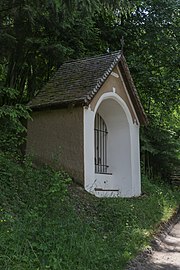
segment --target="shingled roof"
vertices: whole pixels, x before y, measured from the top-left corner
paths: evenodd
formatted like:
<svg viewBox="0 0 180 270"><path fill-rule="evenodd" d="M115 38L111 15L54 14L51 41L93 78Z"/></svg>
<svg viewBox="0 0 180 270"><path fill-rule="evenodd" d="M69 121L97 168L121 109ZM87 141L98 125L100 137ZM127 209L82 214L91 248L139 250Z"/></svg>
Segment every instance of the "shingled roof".
<svg viewBox="0 0 180 270"><path fill-rule="evenodd" d="M46 108L59 107L65 106L69 104L87 106L106 80L112 71L114 67L118 64L133 104L136 112L141 124L146 124L147 122L146 116L140 101L124 57L120 51L117 51L110 54L103 55L67 62L64 63L46 85L42 89L37 95L28 105L34 110L41 110Z"/></svg>

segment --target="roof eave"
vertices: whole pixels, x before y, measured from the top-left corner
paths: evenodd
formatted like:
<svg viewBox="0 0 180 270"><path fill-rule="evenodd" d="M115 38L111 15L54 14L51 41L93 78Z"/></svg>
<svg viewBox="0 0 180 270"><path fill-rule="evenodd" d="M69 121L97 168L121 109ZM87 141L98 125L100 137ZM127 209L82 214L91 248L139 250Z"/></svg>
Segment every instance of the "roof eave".
<svg viewBox="0 0 180 270"><path fill-rule="evenodd" d="M122 56L122 52L120 51L119 50L119 55L116 57L111 65L108 70L105 71L104 75L100 79L94 88L90 93L88 93L84 99L84 104L88 106L91 102L94 97L105 82L111 73L114 68L118 63L120 60Z"/></svg>
<svg viewBox="0 0 180 270"><path fill-rule="evenodd" d="M94 88L89 94L87 94L84 100L84 104L87 105L89 105L94 97L105 82L111 73L114 67L118 64L124 80L129 95L131 99L138 118L141 125L145 125L145 127L148 123L148 120L141 103L136 89L131 75L127 64L125 58L122 53L121 51L119 55L116 59L115 59L110 68L105 72L103 76Z"/></svg>
<svg viewBox="0 0 180 270"><path fill-rule="evenodd" d="M84 97L83 99L81 99L70 101L67 100L62 102L58 102L58 101L56 102L43 104L33 105L29 105L29 108L33 111L41 111L49 109L60 109L70 107L76 107L86 105L84 101Z"/></svg>
<svg viewBox="0 0 180 270"><path fill-rule="evenodd" d="M131 99L135 109L136 113L141 125L145 125L145 127L148 123L148 120L142 105L136 89L131 75L127 64L124 56L122 55L118 64L119 67L125 84L129 95Z"/></svg>

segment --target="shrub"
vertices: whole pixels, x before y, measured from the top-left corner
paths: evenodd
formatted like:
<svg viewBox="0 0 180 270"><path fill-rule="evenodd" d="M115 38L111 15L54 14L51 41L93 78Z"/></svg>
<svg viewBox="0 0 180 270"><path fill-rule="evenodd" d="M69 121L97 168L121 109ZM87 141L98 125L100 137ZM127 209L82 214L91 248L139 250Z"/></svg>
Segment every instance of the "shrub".
<svg viewBox="0 0 180 270"><path fill-rule="evenodd" d="M26 126L25 124L27 119L30 118L30 113L29 115L30 110L24 105L15 103L15 100L18 93L17 90L10 88L2 88L0 94L0 150L3 151L15 152L19 151L20 147L24 142L25 140Z"/></svg>
<svg viewBox="0 0 180 270"><path fill-rule="evenodd" d="M168 181L170 175L180 166L179 151L180 142L179 137L179 130L174 128L174 130L160 126L155 123L151 122L148 127L141 131L141 151L144 169L146 174L151 178L155 178L159 176L166 181Z"/></svg>

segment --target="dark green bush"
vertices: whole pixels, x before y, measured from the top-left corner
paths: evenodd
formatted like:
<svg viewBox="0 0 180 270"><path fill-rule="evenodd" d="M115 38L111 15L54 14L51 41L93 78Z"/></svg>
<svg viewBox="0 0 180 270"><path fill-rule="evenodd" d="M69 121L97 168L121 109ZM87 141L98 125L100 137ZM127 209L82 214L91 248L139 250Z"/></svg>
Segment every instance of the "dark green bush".
<svg viewBox="0 0 180 270"><path fill-rule="evenodd" d="M156 123L153 123L153 118L151 122L147 127L142 130L141 135L141 150L143 165L144 170L145 168L145 173L151 178L161 177L164 181L168 181L170 178L169 176L174 173L174 172L180 165L179 153L180 145L179 129L178 128L171 130L170 128L161 126Z"/></svg>
<svg viewBox="0 0 180 270"><path fill-rule="evenodd" d="M18 91L14 89L10 88L1 88L0 91L0 151L16 152L20 150L20 146L25 142L26 124L26 120L31 117L29 113L31 111L24 105L20 104L16 104L16 97L18 93Z"/></svg>

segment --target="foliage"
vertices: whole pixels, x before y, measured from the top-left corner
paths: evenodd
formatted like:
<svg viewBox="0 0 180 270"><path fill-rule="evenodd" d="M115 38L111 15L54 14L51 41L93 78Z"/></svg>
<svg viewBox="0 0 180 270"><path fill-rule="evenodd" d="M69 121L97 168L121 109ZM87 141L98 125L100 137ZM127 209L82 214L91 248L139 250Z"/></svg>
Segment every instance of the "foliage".
<svg viewBox="0 0 180 270"><path fill-rule="evenodd" d="M175 129L173 130L165 128L156 124L155 119L145 129L141 131L141 151L142 159L144 163L144 170L148 176L154 178L159 175L161 177L166 181L170 181L170 175L174 172L176 168L179 168L180 164L179 153L180 145L179 134L179 129Z"/></svg>
<svg viewBox="0 0 180 270"><path fill-rule="evenodd" d="M56 216L61 215L61 206L67 194L67 186L71 179L63 172L57 172L47 167L44 167L39 169L35 168L30 160L23 160L19 156L10 157L11 153L5 153L0 152L0 181L1 187L0 200L1 204L0 221L0 232L1 238L0 251L0 267L6 269L34 269L38 269L39 262L36 255L36 250L47 253L43 247L43 242L38 242L47 240L53 233L54 220L56 225L57 220L55 221ZM46 228L48 221L52 226L43 237L43 228Z"/></svg>
<svg viewBox="0 0 180 270"><path fill-rule="evenodd" d="M161 1L147 0L149 1L139 1L135 10L127 18L123 17L119 18L117 14L109 11L98 16L96 20L97 24L96 27L100 29L102 44L112 50L119 49L120 37L124 35L125 41L124 51L140 97L150 122L149 127L142 130L143 134L142 139L142 155L147 171L153 170L153 174L161 174L167 178L169 173L173 173L174 167L179 163L177 152L179 149L179 125L180 121L179 116L179 51L179 28L180 24L179 15L179 1L175 0Z"/></svg>
<svg viewBox="0 0 180 270"><path fill-rule="evenodd" d="M147 141L158 155L159 168L164 172L168 161L171 165L176 158L176 151L172 151L177 145L172 138L170 150L165 153L164 149L154 137L154 126L158 136L165 136L168 142L174 135L178 141L179 127L176 122L180 122L178 117L179 103L179 31L180 21L178 0L149 0L143 1L139 0L133 1L113 1L105 0L101 1L57 0L40 1L14 0L3 0L1 5L0 20L0 44L1 48L0 63L0 93L7 89L13 97L15 90L14 104L23 104L33 97L64 61L120 49L120 40L123 35L125 42L124 51L144 107L151 122L149 128L144 130L142 144L142 149L148 148L143 143ZM150 155L153 161L151 152L147 149L142 154L148 167ZM0 105L9 104L8 98L2 99L0 94ZM151 161L152 170L156 171L155 163ZM166 161L164 164L164 157L167 153ZM174 114L178 115L175 120Z"/></svg>
<svg viewBox="0 0 180 270"><path fill-rule="evenodd" d="M179 28L180 24L178 8L179 4L177 0L169 1L159 1L150 0L141 3L129 21L124 22L124 30L127 26L130 29L126 31L127 40L132 40L127 45L127 57L142 101L150 122L149 127L144 129L143 134L144 140L142 142L142 153L146 166L146 170L150 171L154 174L158 174L167 179L169 174L173 173L176 166L179 166L179 158L178 154L180 142L179 133L180 127L179 123L180 121L178 112L179 110L179 76L180 72L179 67ZM148 141L150 149L146 147Z"/></svg>
<svg viewBox="0 0 180 270"><path fill-rule="evenodd" d="M53 270L58 269L68 270L73 269L81 270L88 269L123 269L128 261L134 256L143 248L148 245L149 239L153 232L161 221L167 220L172 214L178 203L178 193L170 191L169 187L161 184L154 184L145 178L143 180L143 188L144 194L141 198L123 199L98 199L74 186L67 192L67 186L70 180L67 175L62 172L56 172L47 167L36 169L28 159L20 163L18 159L10 159L8 155L1 153L0 156L0 183L1 187L0 200L1 204L0 209L0 234L1 238L0 247L0 267L5 270L10 269L26 270L43 269L49 269Z"/></svg>
<svg viewBox="0 0 180 270"><path fill-rule="evenodd" d="M142 129L141 143L141 152L144 165L144 171L150 176L158 175L167 177L179 163L179 113L179 27L178 0L161 0L111 1L107 0L99 1L59 0L37 1L3 0L0 9L0 45L1 49L0 62L0 178L1 191L0 196L0 268L17 270L72 269L82 270L87 269L122 269L130 258L147 245L151 235L160 222L168 219L179 203L179 198L177 193L170 190L169 185L158 183L154 184L143 175L143 187L144 195L137 199L96 199L90 195L79 192L75 193L76 187L70 193L66 191L70 178L63 172L58 172L46 167L36 168L30 160L17 156L17 148L23 143L25 130L25 122L30 115L24 104L31 99L64 61L120 49L120 40L123 35L125 39L124 51L143 104L150 121L149 126Z"/></svg>
<svg viewBox="0 0 180 270"><path fill-rule="evenodd" d="M23 104L33 97L50 77L60 64L71 58L75 59L90 55L94 55L114 50L121 49L120 40L123 35L125 42L124 51L144 107L151 122L148 128L143 131L142 152L146 166L152 165L154 174L157 170L154 157L147 147L147 141L157 154L160 171L166 171L167 163L173 164L176 157L174 138L178 139L179 130L174 115L178 118L179 102L179 10L179 4L177 0L165 0L127 1L111 1L107 0L101 1L58 0L42 1L17 1L2 0L0 16L0 26L1 30L0 37L1 54L0 59L0 91L4 93L4 89L11 89L12 96L16 90L15 103ZM171 147L165 152L163 146L159 141L165 141L165 137ZM8 99L4 100L0 97L1 104L8 104ZM155 137L154 126L158 135L162 140ZM14 106L14 113L20 114ZM148 162L150 155L153 162ZM152 170L148 166L145 170Z"/></svg>
<svg viewBox="0 0 180 270"><path fill-rule="evenodd" d="M119 9L119 14L125 14L134 6L128 1L104 1L80 1L76 0L70 1L60 1L56 0L46 1L32 1L23 1L15 0L12 5L11 1L7 0L3 0L0 14L1 30L0 40L1 52L1 68L3 75L1 84L4 86L14 88L19 91L17 98L18 102L23 102L28 100L33 97L37 90L41 88L44 82L46 82L61 63L70 58L77 58L93 52L93 50L96 46L100 47L98 36L98 29L94 28L93 14L103 9L110 10L115 7Z"/></svg>
<svg viewBox="0 0 180 270"><path fill-rule="evenodd" d="M0 150L3 151L15 152L18 150L25 140L25 135L26 131L25 124L26 120L30 117L29 114L29 110L22 104L18 104L14 102L16 102L16 98L18 93L17 90L10 88L3 88L1 89L0 98L1 103L0 110Z"/></svg>
<svg viewBox="0 0 180 270"><path fill-rule="evenodd" d="M180 20L178 14L178 1L175 0L171 1L151 1L147 1L147 5L143 3L139 6L135 13L126 24L132 29L126 34L130 36L126 38L133 39L131 43L127 45L127 49L132 51L129 58L135 77L138 77L137 85L140 89L140 93L142 100L145 100L144 104L148 114L155 114L159 121L164 122L165 118L179 105L179 96L178 92L179 82L178 84L179 70L178 62L179 54L179 47L178 32ZM140 38L135 39L135 35Z"/></svg>

